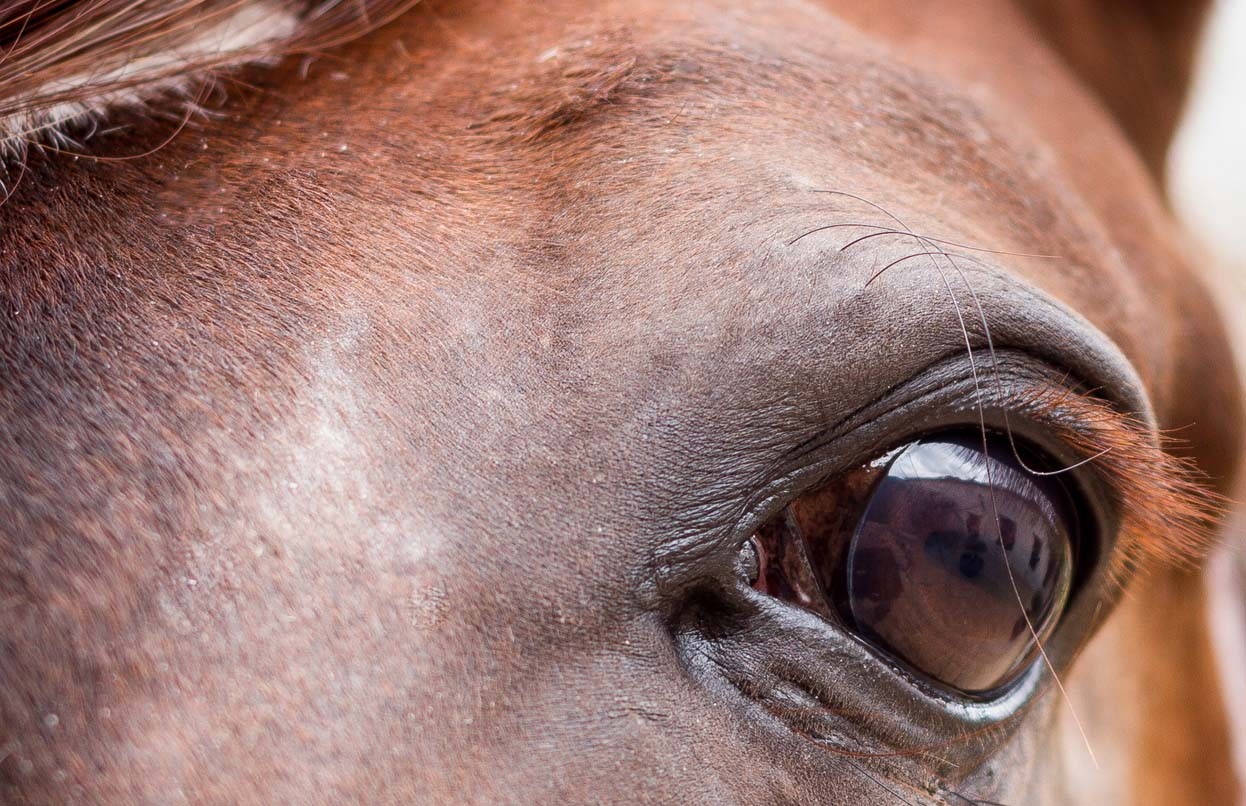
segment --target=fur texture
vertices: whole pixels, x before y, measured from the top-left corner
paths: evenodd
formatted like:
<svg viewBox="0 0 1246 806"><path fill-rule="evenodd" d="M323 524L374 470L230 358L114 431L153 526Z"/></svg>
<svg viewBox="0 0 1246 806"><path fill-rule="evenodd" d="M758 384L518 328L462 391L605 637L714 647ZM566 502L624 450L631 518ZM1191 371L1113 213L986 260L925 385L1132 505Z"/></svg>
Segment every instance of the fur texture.
<svg viewBox="0 0 1246 806"><path fill-rule="evenodd" d="M1228 803L1234 786L1197 575L1159 563L1127 590L1090 583L1048 651L1062 673L1099 620L1103 628L1067 681L1102 767L1085 783L1059 763L1064 745L1085 759L1084 744L1050 731L1056 695L1000 708L956 707L908 683L859 641L739 584L737 525L826 456L865 461L880 441L967 419L969 341L990 368L975 300L1007 365L1096 395L1035 396L1018 415L1079 455L1112 449L1087 470L1122 507L1167 508L1126 522L1124 539L1139 562L1199 547L1205 527L1189 469L1160 452L1162 429L1182 428L1180 450L1226 490L1244 423L1231 358L1210 297L1180 253L1170 220L1123 130L1012 1L644 2L637 0L429 0L395 23L307 66L294 59L246 73L220 112L195 132L128 115L135 125L86 145L98 160L31 149L0 215L0 802L799 803ZM1063 258L1047 261L996 252L948 278L916 259L867 284L878 268L919 250L907 227L953 242ZM762 705L778 699L812 706L870 758L827 752ZM308 15L272 55L375 23L346 3L315 7L354 24L322 25ZM852 222L902 232L844 248L853 233L815 227Z"/></svg>
<svg viewBox="0 0 1246 806"><path fill-rule="evenodd" d="M0 0L0 150L20 154L30 143L57 141L69 133L86 131L118 109L143 109L154 103L176 100L179 112L193 106L207 76L245 63L270 61L292 52L317 50L354 39L413 4L414 0L364 0L350 4L333 0L191 0L128 2L121 0L79 0L71 3L42 0Z"/></svg>

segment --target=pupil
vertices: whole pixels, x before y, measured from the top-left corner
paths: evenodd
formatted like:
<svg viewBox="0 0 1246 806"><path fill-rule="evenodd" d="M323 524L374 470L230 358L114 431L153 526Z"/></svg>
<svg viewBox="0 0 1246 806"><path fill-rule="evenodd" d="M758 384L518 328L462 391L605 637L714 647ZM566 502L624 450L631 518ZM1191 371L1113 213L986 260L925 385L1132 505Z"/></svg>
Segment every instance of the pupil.
<svg viewBox="0 0 1246 806"><path fill-rule="evenodd" d="M986 545L978 541L973 544L960 556L959 567L960 572L964 577L972 579L981 574L985 563L983 558L986 552Z"/></svg>
<svg viewBox="0 0 1246 806"><path fill-rule="evenodd" d="M1042 640L1052 630L1069 592L1072 573L1072 516L1064 489L1054 478L1031 475L1014 459L1010 443L994 438L984 454L980 437L936 437L911 444L896 457L874 491L844 556L841 608L864 637L886 649L916 669L945 684L967 692L987 692L1008 682L1033 660L1038 649L1025 617Z"/></svg>

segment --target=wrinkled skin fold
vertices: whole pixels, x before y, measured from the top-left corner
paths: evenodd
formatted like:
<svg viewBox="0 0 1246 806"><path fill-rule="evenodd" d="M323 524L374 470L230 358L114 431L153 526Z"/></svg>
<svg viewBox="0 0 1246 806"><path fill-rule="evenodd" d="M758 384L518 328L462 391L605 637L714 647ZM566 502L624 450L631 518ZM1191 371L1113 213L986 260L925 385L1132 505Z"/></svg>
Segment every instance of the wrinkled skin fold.
<svg viewBox="0 0 1246 806"><path fill-rule="evenodd" d="M1067 31L1107 31L1100 45L1143 79L1187 63L1200 4L1172 4L1181 24L1157 25L1145 3L1120 39L1089 5L984 2L431 2L323 57L244 72L219 109L169 138L176 121L128 118L83 146L105 160L32 150L0 218L0 792L5 802L922 803L1218 803L1234 791L1197 570L1153 563L1122 592L1109 573L1122 514L1112 480L1083 469L1102 543L1096 564L1048 646L1052 661L988 702L933 691L842 629L740 582L739 548L753 527L810 484L934 428L1003 416L1032 441L1056 439L1017 403L1036 389L1085 394L1140 421L1142 443L1173 427L1213 487L1228 489L1240 440L1237 382L1220 321L1152 177L1179 103L1129 106L1113 64L1090 63ZM904 229L976 248L956 268L911 254L936 251ZM860 234L899 230L841 249Z"/></svg>

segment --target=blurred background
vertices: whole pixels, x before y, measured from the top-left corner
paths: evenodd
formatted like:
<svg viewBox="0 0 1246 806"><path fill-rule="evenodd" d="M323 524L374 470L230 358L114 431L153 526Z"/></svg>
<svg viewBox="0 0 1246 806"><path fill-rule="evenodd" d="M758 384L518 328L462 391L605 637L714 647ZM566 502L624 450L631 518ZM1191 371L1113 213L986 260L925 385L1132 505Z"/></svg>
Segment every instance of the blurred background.
<svg viewBox="0 0 1246 806"><path fill-rule="evenodd" d="M1238 291L1246 291L1246 226L1246 0L1219 0L1207 31L1193 97L1169 159L1170 186L1176 208L1203 247L1215 257L1223 268L1235 270L1240 278L1236 285Z"/></svg>
<svg viewBox="0 0 1246 806"><path fill-rule="evenodd" d="M1190 233L1223 297L1221 301L1237 340L1239 366L1246 378L1246 153L1246 0L1218 0L1206 33L1192 97L1168 160L1168 181L1173 204ZM1222 683L1232 716L1238 780L1246 783L1246 504L1246 484L1239 483L1236 510L1228 528L1228 539L1209 567L1209 592L1214 640L1220 656ZM1246 803L1246 792L1238 801Z"/></svg>

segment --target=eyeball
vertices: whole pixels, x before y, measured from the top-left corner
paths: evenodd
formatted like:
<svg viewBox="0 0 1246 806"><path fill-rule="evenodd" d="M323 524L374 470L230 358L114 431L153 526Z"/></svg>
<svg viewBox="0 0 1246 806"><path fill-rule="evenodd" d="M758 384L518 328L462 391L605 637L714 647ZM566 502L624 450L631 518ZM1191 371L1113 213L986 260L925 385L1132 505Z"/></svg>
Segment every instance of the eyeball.
<svg viewBox="0 0 1246 806"><path fill-rule="evenodd" d="M1002 688L1030 666L1059 621L1070 597L1080 527L1075 499L1058 476L1040 475L1028 469L1047 461L1038 451L1025 448L1024 462L1018 459L1009 439L956 432L929 436L908 444L857 472L845 474L790 504L779 519L758 534L758 544L769 561L758 576L757 588L833 618L889 659L938 684L976 696Z"/></svg>
<svg viewBox="0 0 1246 806"><path fill-rule="evenodd" d="M875 489L845 553L841 590L846 616L861 635L938 682L968 692L981 692L1000 687L1033 661L1040 642L1050 635L1065 605L1071 588L1076 520L1068 505L1069 497L1057 480L1028 473L1013 457L1009 445L998 445L984 453L981 440L934 438L911 444L896 457Z"/></svg>

